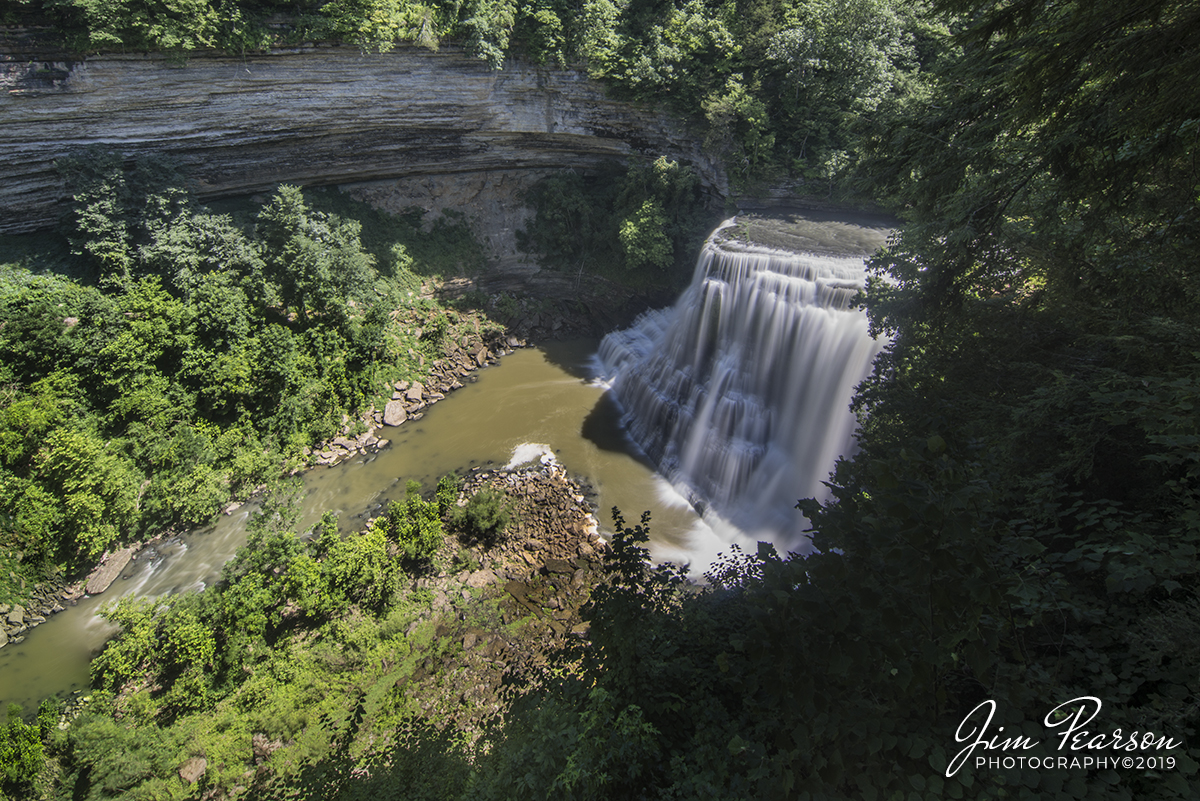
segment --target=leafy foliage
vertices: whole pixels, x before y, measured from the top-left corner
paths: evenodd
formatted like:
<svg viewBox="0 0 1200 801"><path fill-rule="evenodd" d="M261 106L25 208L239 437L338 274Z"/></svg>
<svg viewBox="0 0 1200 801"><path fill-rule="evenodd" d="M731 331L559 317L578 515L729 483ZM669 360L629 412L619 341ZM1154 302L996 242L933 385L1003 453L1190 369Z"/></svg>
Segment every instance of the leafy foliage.
<svg viewBox="0 0 1200 801"><path fill-rule="evenodd" d="M135 795L178 797L185 788L179 781L179 765L197 754L207 755L206 785L229 790L243 780L244 765L266 742L287 740L290 765L274 761L262 776L303 782L313 762L340 758L359 727L393 734L418 724L401 685L452 646L435 639L427 617L429 596L400 590L403 573L385 516L363 531L341 536L335 515L326 512L310 538L295 535L301 492L296 482L273 485L251 520L249 541L225 567L221 581L201 593L142 600L123 598L102 613L121 630L93 662L94 688L83 710L58 737L58 714L48 706L42 728L58 789L95 799ZM444 798L447 776L426 777L411 786L428 787L420 797ZM438 509L413 491L404 503L420 517ZM438 741L450 751L436 761L449 771L457 758L453 743ZM392 764L407 764L410 758L400 751ZM337 785L346 789L349 767ZM460 786L468 773L460 767Z"/></svg>
<svg viewBox="0 0 1200 801"><path fill-rule="evenodd" d="M427 562L441 545L444 535L438 501L425 501L420 494L420 485L414 481L409 481L406 488L406 495L403 501L394 501L390 504L387 515L387 530L396 540L404 557L413 562Z"/></svg>
<svg viewBox="0 0 1200 801"><path fill-rule="evenodd" d="M651 163L635 162L625 171L615 170L588 178L573 171L550 176L534 186L526 200L536 212L526 231L518 232L518 243L528 251L538 253L544 264L563 270L598 272L626 282L661 284L689 276L701 243L713 220L712 212L705 207L696 173L692 169L662 157Z"/></svg>
<svg viewBox="0 0 1200 801"><path fill-rule="evenodd" d="M470 251L462 226L444 220L426 239L410 224L378 225L369 242L376 252L399 254L384 276L375 269L377 255L363 246L360 223L312 205L299 188L283 186L264 207L220 215L195 203L178 172L161 160L126 162L117 154L91 150L59 163L75 199L63 233L74 254L67 269L83 281L9 264L0 267L0 485L0 545L31 579L60 568L81 569L109 548L164 529L202 524L233 497L243 497L302 461L304 448L342 432L342 418L369 405L384 382L422 377L424 366L407 351L419 346L425 360L440 357L441 340L419 341L408 323L440 318L446 331L450 325L437 302L416 296L421 283L412 270L432 270L411 254L430 251L450 232L460 240L455 259ZM323 195L317 202L328 208L338 205Z"/></svg>
<svg viewBox="0 0 1200 801"><path fill-rule="evenodd" d="M7 792L15 792L22 789L28 789L42 768L44 759L43 748L38 727L24 722L21 716L21 707L13 703L7 710L7 723L0 733L0 786Z"/></svg>
<svg viewBox="0 0 1200 801"><path fill-rule="evenodd" d="M512 510L502 492L494 488L483 488L473 494L462 507L454 507L451 518L452 522L470 536L488 543L495 544L504 532L512 517Z"/></svg>
<svg viewBox="0 0 1200 801"><path fill-rule="evenodd" d="M542 705L518 712L514 724L505 729L503 741L496 743L470 791L473 797L484 799L507 799L518 791L548 794L553 797L567 799L634 797L645 785L647 768L661 756L655 730L643 718L637 705L615 710L612 697L604 690L595 687L578 707L549 697L540 698Z"/></svg>

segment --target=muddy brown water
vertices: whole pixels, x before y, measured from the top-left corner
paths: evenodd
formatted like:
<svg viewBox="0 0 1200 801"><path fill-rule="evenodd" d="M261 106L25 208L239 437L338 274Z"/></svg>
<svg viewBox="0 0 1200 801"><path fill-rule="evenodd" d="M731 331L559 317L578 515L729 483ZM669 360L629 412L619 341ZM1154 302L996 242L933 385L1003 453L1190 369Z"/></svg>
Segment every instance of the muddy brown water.
<svg viewBox="0 0 1200 801"><path fill-rule="evenodd" d="M431 489L440 475L481 465L505 466L517 450L538 459L548 451L574 475L583 477L593 486L601 529L612 526L609 509L616 504L631 523L646 509L652 510L652 552L664 559L686 553L698 518L632 449L619 426L618 413L601 386L592 380L589 362L598 344L591 339L522 350L504 357L500 364L477 372L477 380L429 408L422 419L385 432L392 444L380 453L305 473L306 495L302 526L312 526L326 509L338 512L345 527L356 528L393 498L402 496L409 478ZM24 642L0 649L0 703L19 702L30 712L43 697L89 688L89 662L115 630L96 613L125 594L148 597L198 590L217 580L222 566L246 540L245 525L253 506L246 506L207 528L143 549L107 593L83 600L29 632Z"/></svg>

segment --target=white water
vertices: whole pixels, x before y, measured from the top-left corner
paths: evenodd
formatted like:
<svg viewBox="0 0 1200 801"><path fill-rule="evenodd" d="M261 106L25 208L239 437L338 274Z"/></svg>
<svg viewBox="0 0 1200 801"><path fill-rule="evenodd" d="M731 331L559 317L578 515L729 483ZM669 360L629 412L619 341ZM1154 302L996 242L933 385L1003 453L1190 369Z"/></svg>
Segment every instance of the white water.
<svg viewBox="0 0 1200 801"><path fill-rule="evenodd" d="M759 540L771 541L780 551L808 551L807 523L794 507L799 498L827 498L825 482L838 457L851 452L856 420L849 407L856 386L869 374L873 360L884 344L869 335L866 314L851 303L865 281L864 258L786 252L721 240L721 231L733 223L729 220L711 236L698 261L692 283L673 308L644 313L631 328L605 337L599 351L603 374L624 412L622 420L631 437L665 474L680 503L689 502L704 510L704 522L680 556L705 566L732 541L749 547Z"/></svg>

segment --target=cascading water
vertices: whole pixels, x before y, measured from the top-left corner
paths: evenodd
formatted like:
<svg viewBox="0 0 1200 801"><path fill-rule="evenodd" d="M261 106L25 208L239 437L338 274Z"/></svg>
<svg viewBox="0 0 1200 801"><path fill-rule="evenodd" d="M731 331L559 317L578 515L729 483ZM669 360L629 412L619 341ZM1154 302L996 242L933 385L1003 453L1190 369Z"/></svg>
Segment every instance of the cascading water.
<svg viewBox="0 0 1200 801"><path fill-rule="evenodd" d="M866 377L883 343L869 336L866 314L850 303L866 281L863 257L780 251L733 241L723 234L735 221L730 219L712 234L699 257L692 283L673 308L645 313L630 329L607 335L598 352L603 372L625 414L623 420L629 434L678 491L703 510L710 524L728 520L746 543L766 539L782 550L806 550L805 521L794 508L798 498L825 496L824 481L839 456L850 452L856 420L849 407L855 387ZM711 546L693 548L688 556L705 564L716 554ZM725 543L740 538L728 531L718 537Z"/></svg>

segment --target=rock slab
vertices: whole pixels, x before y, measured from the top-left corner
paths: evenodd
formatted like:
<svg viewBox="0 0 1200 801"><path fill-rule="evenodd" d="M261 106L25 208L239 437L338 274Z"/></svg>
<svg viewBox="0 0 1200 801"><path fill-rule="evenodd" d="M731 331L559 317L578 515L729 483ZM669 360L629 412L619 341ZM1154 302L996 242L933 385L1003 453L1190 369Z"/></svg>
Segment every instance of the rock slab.
<svg viewBox="0 0 1200 801"><path fill-rule="evenodd" d="M192 757L183 764L179 770L179 775L182 780L189 784L194 784L203 776L206 771L207 763L205 758L201 757Z"/></svg>
<svg viewBox="0 0 1200 801"><path fill-rule="evenodd" d="M126 548L110 554L89 576L85 590L88 595L103 594L116 579L129 562L133 554L132 549Z"/></svg>

